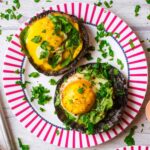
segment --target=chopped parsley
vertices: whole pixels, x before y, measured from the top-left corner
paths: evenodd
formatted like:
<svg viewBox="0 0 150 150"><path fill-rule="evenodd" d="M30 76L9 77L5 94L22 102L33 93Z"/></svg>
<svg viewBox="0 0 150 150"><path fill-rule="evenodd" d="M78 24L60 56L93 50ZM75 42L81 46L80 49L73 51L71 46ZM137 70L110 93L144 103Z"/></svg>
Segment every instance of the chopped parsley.
<svg viewBox="0 0 150 150"><path fill-rule="evenodd" d="M97 3L93 3L97 6L101 6L103 4L99 1Z"/></svg>
<svg viewBox="0 0 150 150"><path fill-rule="evenodd" d="M12 40L13 34L12 34L8 36L7 35L6 40L9 42Z"/></svg>
<svg viewBox="0 0 150 150"><path fill-rule="evenodd" d="M87 55L86 53L84 57L89 61L94 59L93 58L91 54L92 53L87 53Z"/></svg>
<svg viewBox="0 0 150 150"><path fill-rule="evenodd" d="M136 5L135 8L134 13L135 11L135 16L139 16L139 12L141 8L141 6L140 5Z"/></svg>
<svg viewBox="0 0 150 150"><path fill-rule="evenodd" d="M26 88L27 84L31 84L30 83L29 81L25 81L23 84L23 82L19 80L19 81L14 82L19 85L24 89Z"/></svg>
<svg viewBox="0 0 150 150"><path fill-rule="evenodd" d="M78 88L78 93L82 94L84 92L84 88Z"/></svg>
<svg viewBox="0 0 150 150"><path fill-rule="evenodd" d="M135 141L133 137L134 134L136 129L137 129L137 126L133 126L130 130L130 133L125 137L124 142L129 146L135 145Z"/></svg>
<svg viewBox="0 0 150 150"><path fill-rule="evenodd" d="M29 145L27 145L23 144L20 138L18 138L19 147L23 150L30 150L30 149Z"/></svg>
<svg viewBox="0 0 150 150"><path fill-rule="evenodd" d="M24 74L25 70L24 67L21 71L18 69L17 68L14 72L17 74L22 73L20 74Z"/></svg>
<svg viewBox="0 0 150 150"><path fill-rule="evenodd" d="M47 94L50 93L50 90L49 90L42 85L40 84L37 86L33 87L31 91L32 95L31 98L31 102L35 100L36 98L37 100L39 105L44 105L48 103L52 98L52 97Z"/></svg>
<svg viewBox="0 0 150 150"><path fill-rule="evenodd" d="M37 43L41 42L42 38L41 36L34 36L34 37L31 41L35 43Z"/></svg>
<svg viewBox="0 0 150 150"><path fill-rule="evenodd" d="M57 85L57 81L54 79L50 79L49 82L51 85Z"/></svg>
<svg viewBox="0 0 150 150"><path fill-rule="evenodd" d="M94 124L89 122L88 125L87 130L87 134L93 134L94 132Z"/></svg>
<svg viewBox="0 0 150 150"><path fill-rule="evenodd" d="M129 42L131 48L134 48L135 46L132 39L130 39Z"/></svg>
<svg viewBox="0 0 150 150"><path fill-rule="evenodd" d="M34 0L34 2L38 3L39 2L41 1L39 0Z"/></svg>
<svg viewBox="0 0 150 150"><path fill-rule="evenodd" d="M52 0L46 0L46 2L52 2Z"/></svg>
<svg viewBox="0 0 150 150"><path fill-rule="evenodd" d="M113 3L113 2L114 1L110 0L109 4L107 1L104 1L104 5L108 8L111 8Z"/></svg>
<svg viewBox="0 0 150 150"><path fill-rule="evenodd" d="M56 135L59 135L60 133L60 131L58 130L56 130Z"/></svg>
<svg viewBox="0 0 150 150"><path fill-rule="evenodd" d="M33 72L28 75L30 77L36 78L40 76L41 75L37 72Z"/></svg>
<svg viewBox="0 0 150 150"><path fill-rule="evenodd" d="M123 62L119 59L117 59L117 63L120 67L121 71L124 67L124 66Z"/></svg>
<svg viewBox="0 0 150 150"><path fill-rule="evenodd" d="M150 0L146 0L147 4L150 4Z"/></svg>
<svg viewBox="0 0 150 150"><path fill-rule="evenodd" d="M46 110L44 108L40 107L40 110L41 112L45 112Z"/></svg>
<svg viewBox="0 0 150 150"><path fill-rule="evenodd" d="M15 4L17 9L21 8L20 7L20 3L19 0L13 0L14 5Z"/></svg>
<svg viewBox="0 0 150 150"><path fill-rule="evenodd" d="M150 20L150 13L147 17L148 20Z"/></svg>
<svg viewBox="0 0 150 150"><path fill-rule="evenodd" d="M118 75L119 73L118 69L114 68L113 73L115 74L113 75Z"/></svg>
<svg viewBox="0 0 150 150"><path fill-rule="evenodd" d="M0 28L0 36L2 34L2 30Z"/></svg>

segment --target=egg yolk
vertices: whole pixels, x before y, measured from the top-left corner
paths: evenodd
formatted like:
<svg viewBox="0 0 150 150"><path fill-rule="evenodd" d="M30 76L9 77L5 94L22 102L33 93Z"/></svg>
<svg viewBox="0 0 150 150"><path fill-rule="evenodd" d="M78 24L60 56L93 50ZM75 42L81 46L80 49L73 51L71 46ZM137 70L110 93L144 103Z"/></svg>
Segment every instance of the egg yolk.
<svg viewBox="0 0 150 150"><path fill-rule="evenodd" d="M83 114L89 111L91 111L90 110L95 102L96 96L92 88L91 87L91 83L89 81L81 79L70 83L66 86L62 92L62 98L61 103L64 108L70 113L75 114L73 115L78 115Z"/></svg>

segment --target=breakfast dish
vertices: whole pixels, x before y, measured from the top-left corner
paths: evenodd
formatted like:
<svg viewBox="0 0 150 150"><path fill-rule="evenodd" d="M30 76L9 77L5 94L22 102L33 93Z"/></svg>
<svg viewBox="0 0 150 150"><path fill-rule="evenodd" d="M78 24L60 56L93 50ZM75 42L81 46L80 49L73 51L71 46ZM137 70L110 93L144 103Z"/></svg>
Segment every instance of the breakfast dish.
<svg viewBox="0 0 150 150"><path fill-rule="evenodd" d="M87 51L88 46L89 42L88 34L83 24L77 17L54 11L47 11L45 12L40 14L35 17L32 18L26 28L24 28L20 34L20 42L22 47L22 51L26 54L31 64L40 72L46 75L58 75L63 73L71 68L75 66L75 65L83 56Z"/></svg>
<svg viewBox="0 0 150 150"><path fill-rule="evenodd" d="M118 122L126 105L127 101L127 85L126 81L124 77L117 69L106 63L90 63L92 64L87 64L74 69L68 73L64 75L64 77L59 81L57 86L55 95L54 104L56 109L56 113L61 121L63 121L67 127L81 131L84 133L91 134L97 133L109 130L111 128Z"/></svg>
<svg viewBox="0 0 150 150"><path fill-rule="evenodd" d="M147 62L144 51L139 40L130 27L121 19L109 11L91 4L79 2L68 2L61 4L51 6L45 11L30 19L22 25L13 37L6 53L3 70L3 83L6 97L12 111L24 127L37 137L48 143L62 147L71 148L81 148L95 146L110 140L115 137L126 129L134 119L138 113L143 103L147 89L148 77L148 69ZM92 46L95 47L96 50L88 48Z"/></svg>

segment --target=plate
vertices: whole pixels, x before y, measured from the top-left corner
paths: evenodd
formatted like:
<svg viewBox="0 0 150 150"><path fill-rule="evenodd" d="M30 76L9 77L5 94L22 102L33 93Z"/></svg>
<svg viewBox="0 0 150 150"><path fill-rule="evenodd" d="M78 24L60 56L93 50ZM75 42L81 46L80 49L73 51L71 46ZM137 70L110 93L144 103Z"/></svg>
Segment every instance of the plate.
<svg viewBox="0 0 150 150"><path fill-rule="evenodd" d="M30 64L28 60L22 52L19 40L19 35L21 30L27 25L29 20L23 24L13 38L10 44L6 53L5 58L3 72L3 82L6 96L9 104L13 112L24 127L26 128L33 134L44 141L58 146L70 148L78 148L89 147L104 143L105 142L110 140L115 137L120 133L124 131L124 129L128 127L138 113L144 100L147 88L148 75L147 62L144 51L139 40L130 27L122 20L114 14L104 8L89 4L87 3L75 2L73 3L64 3L59 5L55 5L48 8L48 9L53 10L62 11L66 13L71 14L83 19L86 27L90 36L90 41L91 45L97 46L95 42L94 38L96 34L96 26L103 22L107 31L110 32L116 32L120 34L119 38L115 36L107 37L108 42L110 43L114 51L115 55L114 61L110 61L106 59L102 60L105 62L108 62L119 69L119 67L116 62L117 58L121 59L124 65L124 69L121 71L129 82L128 94L128 103L121 120L114 128L106 132L101 133L93 135L88 135L72 130L66 130L63 124L59 121L57 117L54 113L54 109L53 100L45 106L46 112L39 111L39 106L36 102L30 102L31 92L31 88L39 83L50 89L50 93L53 98L56 86L52 86L47 82L52 78L59 79L63 76L52 77L48 77L40 73L40 77L36 79L27 77L31 72L36 71ZM20 85L14 83L19 80L31 82L26 89L22 89ZM100 54L98 51L94 51L91 55L95 58L89 62L95 62L96 58L100 56ZM17 69L21 70L25 68L25 74L16 74L15 71ZM131 48L129 40L133 40L135 47ZM87 63L86 59L82 59L78 65ZM59 136L55 133L59 131ZM25 96L27 100L23 100Z"/></svg>
<svg viewBox="0 0 150 150"><path fill-rule="evenodd" d="M115 149L118 150L150 150L150 147L146 146L129 146L131 147L126 147Z"/></svg>

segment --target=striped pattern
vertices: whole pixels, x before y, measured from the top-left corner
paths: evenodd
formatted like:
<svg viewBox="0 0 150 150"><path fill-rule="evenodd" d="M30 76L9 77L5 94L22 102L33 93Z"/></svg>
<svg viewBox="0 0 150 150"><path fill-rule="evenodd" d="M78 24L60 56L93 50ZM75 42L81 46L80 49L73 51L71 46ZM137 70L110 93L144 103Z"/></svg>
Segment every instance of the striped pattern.
<svg viewBox="0 0 150 150"><path fill-rule="evenodd" d="M94 146L105 142L112 139L124 130L132 121L135 117L139 111L143 102L147 88L147 64L145 54L140 42L137 37L124 21L112 13L97 6L83 3L76 3L66 3L50 7L49 10L55 10L60 11L77 16L79 18L83 18L84 21L92 24L97 25L103 22L107 31L120 34L120 37L113 36L122 48L125 56L127 60L129 72L129 87L128 91L129 93L127 106L121 120L119 124L114 127L114 128L107 132L94 135L88 135L75 131L70 131L59 128L52 125L47 122L36 113L32 108L28 102L23 100L25 96L20 86L15 84L15 82L21 79L19 74L14 73L16 69L21 69L22 62L25 55L21 51L21 47L19 41L19 35L21 31L29 22L25 22L13 38L6 54L5 59L3 73L3 79L5 92L9 103L12 110L16 116L23 125L26 128L39 138L51 144L63 147L72 148L80 148ZM130 40L132 40L135 46L133 49L130 45ZM59 135L55 134L59 131Z"/></svg>
<svg viewBox="0 0 150 150"><path fill-rule="evenodd" d="M132 146L130 147L126 147L115 149L118 150L150 150L150 147L146 146Z"/></svg>

